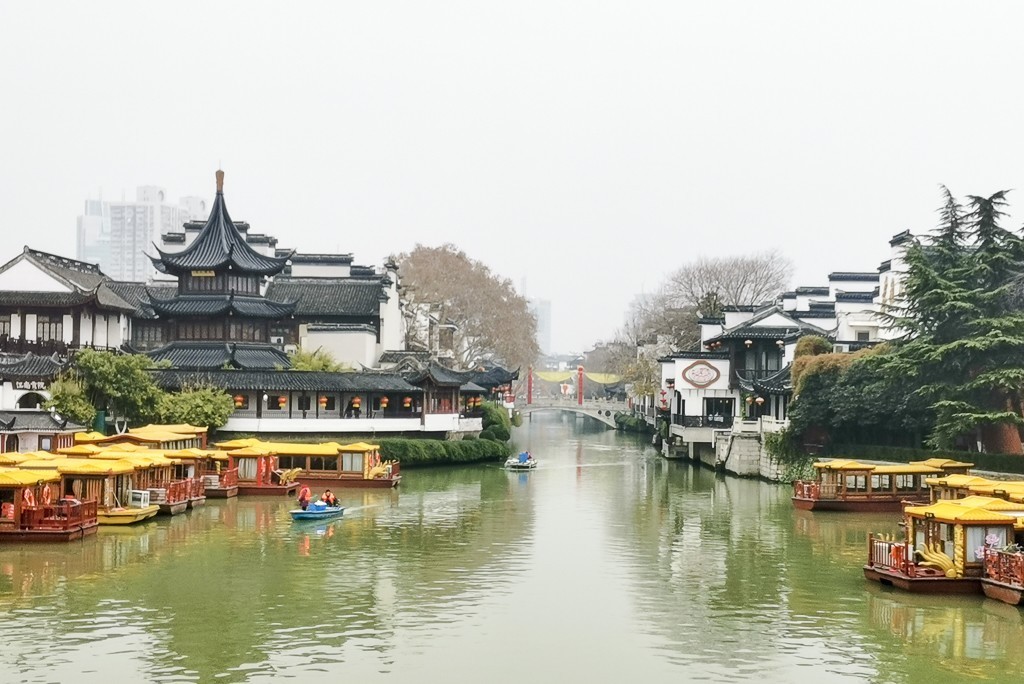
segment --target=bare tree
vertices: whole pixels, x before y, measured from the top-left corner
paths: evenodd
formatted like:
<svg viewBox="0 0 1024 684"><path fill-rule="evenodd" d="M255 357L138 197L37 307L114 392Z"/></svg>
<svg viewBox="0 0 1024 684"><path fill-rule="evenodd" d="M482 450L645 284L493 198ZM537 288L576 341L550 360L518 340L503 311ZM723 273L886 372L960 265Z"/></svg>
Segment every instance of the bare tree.
<svg viewBox="0 0 1024 684"><path fill-rule="evenodd" d="M718 311L702 310L717 305L743 305L758 304L773 300L788 284L793 268L789 260L774 250L744 256L724 257L703 257L681 267L669 276L664 291L669 300L677 306L689 306L702 307L701 313L706 316L717 315Z"/></svg>
<svg viewBox="0 0 1024 684"><path fill-rule="evenodd" d="M428 307L444 323L450 320L455 324L453 346L459 361L466 368L487 360L493 360L513 367L529 365L539 354L536 332L536 319L529 311L526 299L516 292L511 281L492 272L488 266L470 258L450 243L437 247L416 246L410 253L397 256L403 283L403 296L410 307Z"/></svg>

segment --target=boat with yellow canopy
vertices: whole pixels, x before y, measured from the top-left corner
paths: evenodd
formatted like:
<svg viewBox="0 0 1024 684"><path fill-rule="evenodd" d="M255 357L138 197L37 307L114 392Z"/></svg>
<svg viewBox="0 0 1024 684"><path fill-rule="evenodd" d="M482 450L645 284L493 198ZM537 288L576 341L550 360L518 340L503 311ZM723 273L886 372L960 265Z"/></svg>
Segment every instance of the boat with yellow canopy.
<svg viewBox="0 0 1024 684"><path fill-rule="evenodd" d="M795 508L802 510L816 510L870 512L885 512L900 511L905 503L927 503L930 495L925 479L944 474L940 468L922 464L868 464L848 459L833 459L812 464L816 472L815 480L795 482L792 500Z"/></svg>
<svg viewBox="0 0 1024 684"><path fill-rule="evenodd" d="M67 541L81 538L95 532L98 524L96 500L84 501L60 498L55 494L59 491L62 475L55 469L36 470L0 467L0 541Z"/></svg>
<svg viewBox="0 0 1024 684"><path fill-rule="evenodd" d="M138 487L135 480L141 466L148 469L149 464L143 465L116 458L65 458L54 461L31 461L20 464L19 468L26 469L42 468L48 465L60 473L62 496L76 499L96 501L97 507L97 519L100 525L127 525L154 517L159 511L159 507L149 502L149 492Z"/></svg>

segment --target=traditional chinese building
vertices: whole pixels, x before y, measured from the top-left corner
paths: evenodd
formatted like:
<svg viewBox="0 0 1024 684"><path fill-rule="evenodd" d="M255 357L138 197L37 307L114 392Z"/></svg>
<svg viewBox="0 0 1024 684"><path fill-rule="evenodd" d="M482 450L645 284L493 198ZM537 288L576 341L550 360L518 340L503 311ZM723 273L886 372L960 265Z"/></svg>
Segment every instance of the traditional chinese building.
<svg viewBox="0 0 1024 684"><path fill-rule="evenodd" d="M297 304L293 301L269 301L262 294L265 279L281 272L287 264L288 256L269 256L256 251L239 232L228 213L223 192L223 172L218 170L216 197L208 219L193 241L180 251L170 252L157 249L159 257L151 257L158 272L177 277L177 288L172 297L164 297L156 291L149 291L148 304L158 320L164 320L169 343L147 353L153 360L170 362L174 368L201 370L224 368L261 369L287 368L291 365L288 356L270 342L271 328L291 318Z"/></svg>

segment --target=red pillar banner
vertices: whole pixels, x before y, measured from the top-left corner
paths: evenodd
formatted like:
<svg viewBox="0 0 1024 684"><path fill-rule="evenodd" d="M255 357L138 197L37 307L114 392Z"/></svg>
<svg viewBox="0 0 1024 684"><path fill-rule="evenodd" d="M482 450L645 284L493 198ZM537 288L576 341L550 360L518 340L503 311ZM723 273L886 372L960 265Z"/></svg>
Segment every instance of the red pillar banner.
<svg viewBox="0 0 1024 684"><path fill-rule="evenodd" d="M533 375L532 366L528 367L527 388L527 397L526 401L527 405L532 404L533 392Z"/></svg>
<svg viewBox="0 0 1024 684"><path fill-rule="evenodd" d="M583 388L584 372L584 368L581 364L577 369L578 375L578 384L577 391L578 401L578 405L583 406Z"/></svg>

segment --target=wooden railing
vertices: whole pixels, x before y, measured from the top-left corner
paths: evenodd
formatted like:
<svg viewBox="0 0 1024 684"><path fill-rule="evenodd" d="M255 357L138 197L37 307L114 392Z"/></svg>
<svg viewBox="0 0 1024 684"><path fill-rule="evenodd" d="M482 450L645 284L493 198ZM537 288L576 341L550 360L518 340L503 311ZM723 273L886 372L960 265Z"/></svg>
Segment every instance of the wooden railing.
<svg viewBox="0 0 1024 684"><path fill-rule="evenodd" d="M880 539L873 534L869 534L868 543L868 565L875 567L887 569L914 577L915 564L908 557L908 544L904 541L896 541Z"/></svg>
<svg viewBox="0 0 1024 684"><path fill-rule="evenodd" d="M188 478L189 485L188 496L189 499L195 499L205 497L205 483L202 477Z"/></svg>
<svg viewBox="0 0 1024 684"><path fill-rule="evenodd" d="M77 503L62 501L51 504L23 508L21 514L21 529L65 530L96 522L97 518L97 503L91 500Z"/></svg>
<svg viewBox="0 0 1024 684"><path fill-rule="evenodd" d="M220 473L220 488L227 488L238 485L238 467L224 470Z"/></svg>
<svg viewBox="0 0 1024 684"><path fill-rule="evenodd" d="M1024 554L1014 553L991 549L986 549L984 559L984 576L1001 583L1024 588Z"/></svg>

